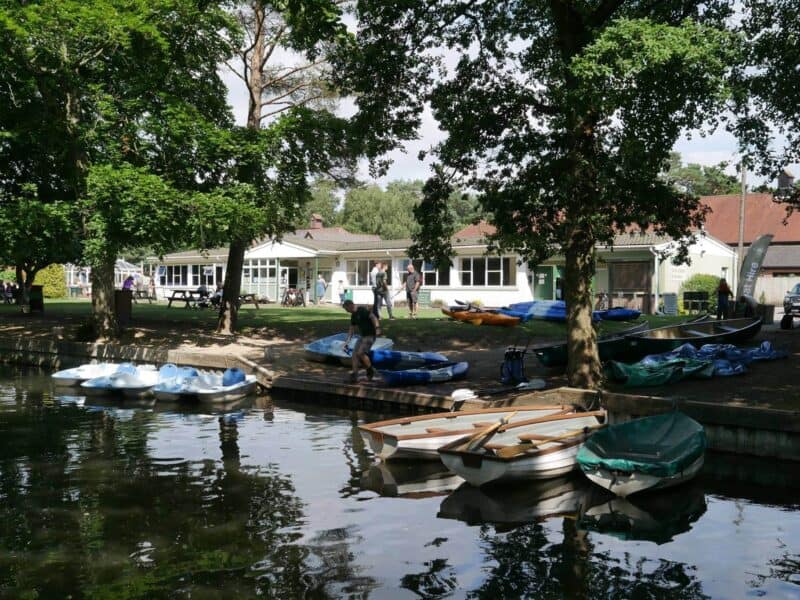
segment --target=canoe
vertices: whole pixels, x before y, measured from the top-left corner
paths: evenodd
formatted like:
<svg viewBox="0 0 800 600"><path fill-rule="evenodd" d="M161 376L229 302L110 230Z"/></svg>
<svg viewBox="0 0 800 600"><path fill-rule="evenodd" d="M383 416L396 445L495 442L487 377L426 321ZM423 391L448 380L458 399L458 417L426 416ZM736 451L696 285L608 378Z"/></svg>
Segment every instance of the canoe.
<svg viewBox="0 0 800 600"><path fill-rule="evenodd" d="M464 483L462 479L445 468L440 462L424 461L381 461L364 472L360 479L360 488L374 492L385 497L400 497L412 499L419 499L445 495Z"/></svg>
<svg viewBox="0 0 800 600"><path fill-rule="evenodd" d="M641 491L669 487L685 482L695 476L702 467L706 446L706 438L703 426L679 411L637 419L613 425L596 434L583 446L577 458L581 470L593 481L622 498Z"/></svg>
<svg viewBox="0 0 800 600"><path fill-rule="evenodd" d="M498 311L453 310L442 308L442 313L456 320L470 323L474 325L486 325L510 327L518 325L520 321L520 317L506 315Z"/></svg>
<svg viewBox="0 0 800 600"><path fill-rule="evenodd" d="M555 415L542 418L538 422L522 425L502 427L485 446L476 445L476 436L466 436L441 447L438 452L442 461L448 469L459 475L472 485L479 486L494 482L519 481L554 478L568 473L577 467L576 457L578 450L584 442L597 428L603 427L597 419L605 419L605 410L589 412Z"/></svg>
<svg viewBox="0 0 800 600"><path fill-rule="evenodd" d="M322 362L339 362L350 367L352 352L359 338L359 335L354 335L346 346L345 343L348 334L345 332L319 339L304 346L306 358L313 361ZM387 350L391 349L393 345L393 341L384 337L377 337L372 347L372 350Z"/></svg>
<svg viewBox="0 0 800 600"><path fill-rule="evenodd" d="M494 423L501 418L511 416L510 425L526 422L536 421L550 416L572 412L572 407L561 406L525 406L510 408L495 408L439 413L399 418L375 422L359 426L359 431L366 447L382 459L395 458L418 458L439 460L438 448L454 440L476 432Z"/></svg>
<svg viewBox="0 0 800 600"><path fill-rule="evenodd" d="M437 518L461 520L469 525L481 525L485 523L515 525L546 520L550 518L567 517L577 518L590 496L599 496L595 502L615 498L607 492L596 494L592 490L599 490L578 473L572 473L561 477L521 483L505 486L499 485L480 488L467 484L461 486L441 502Z"/></svg>
<svg viewBox="0 0 800 600"><path fill-rule="evenodd" d="M658 544L670 543L677 536L691 530L692 526L706 511L707 507L702 484L690 484L677 488L663 490L656 494L645 494L628 499L613 496L607 501L588 505L581 513L577 521L578 530L598 532L624 540L649 541Z"/></svg>
<svg viewBox="0 0 800 600"><path fill-rule="evenodd" d="M409 369L399 370L390 370L378 369L385 384L392 386L420 385L432 383L440 383L465 377L469 368L469 363L464 361L458 362L441 363Z"/></svg>
<svg viewBox="0 0 800 600"><path fill-rule="evenodd" d="M94 364L84 364L76 367L58 371L50 376L55 386L76 386L90 379L111 375L119 369L121 365L120 363L98 363Z"/></svg>
<svg viewBox="0 0 800 600"><path fill-rule="evenodd" d="M140 398L150 394L153 387L162 380L176 376L183 372L189 372L194 369L183 369L171 364L166 364L157 370L151 365L146 365L139 367L128 364L120 366L118 370L110 375L89 379L81 384L81 390L88 395L97 395L114 394L121 395L127 398Z"/></svg>
<svg viewBox="0 0 800 600"><path fill-rule="evenodd" d="M732 344L744 342L755 336L760 330L762 323L761 318L741 318L716 321L712 320L692 322L652 329L627 336L627 346L617 358L628 361L636 361L647 355L668 352L688 342L697 346L708 344Z"/></svg>
<svg viewBox="0 0 800 600"><path fill-rule="evenodd" d="M153 393L158 401L222 402L230 402L242 399L256 390L257 382L255 375L247 375L237 368L231 368L221 373L203 372L197 372L190 376L179 376L161 381L153 389Z"/></svg>
<svg viewBox="0 0 800 600"><path fill-rule="evenodd" d="M600 360L604 362L613 359L627 348L629 343L626 336L649 330L649 323L645 321L633 327L598 338L598 349ZM531 349L542 365L550 368L561 367L567 365L568 355L566 342L557 344L536 346Z"/></svg>
<svg viewBox="0 0 800 600"><path fill-rule="evenodd" d="M441 354L432 352L415 352L379 349L370 351L369 356L373 367L380 369L396 370L410 368L446 363L451 362L447 357Z"/></svg>

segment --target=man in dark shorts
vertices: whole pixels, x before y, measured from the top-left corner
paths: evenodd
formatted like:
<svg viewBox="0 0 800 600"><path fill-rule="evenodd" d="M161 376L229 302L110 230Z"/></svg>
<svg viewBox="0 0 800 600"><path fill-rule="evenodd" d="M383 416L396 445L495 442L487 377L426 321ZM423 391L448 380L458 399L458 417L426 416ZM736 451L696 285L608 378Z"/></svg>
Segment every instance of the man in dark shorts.
<svg viewBox="0 0 800 600"><path fill-rule="evenodd" d="M345 342L346 347L357 329L360 337L352 354L352 370L349 376L349 380L354 383L358 381L358 374L361 363L366 367L367 378L371 381L375 372L368 355L377 335L381 333L380 324L374 314L367 308L362 306L356 307L352 300L345 300L343 307L351 316L350 326L348 336Z"/></svg>
<svg viewBox="0 0 800 600"><path fill-rule="evenodd" d="M409 263L407 267L407 274L405 284L407 302L409 309L409 318L415 319L417 318L418 296L418 291L422 282L420 274L416 272L413 264Z"/></svg>

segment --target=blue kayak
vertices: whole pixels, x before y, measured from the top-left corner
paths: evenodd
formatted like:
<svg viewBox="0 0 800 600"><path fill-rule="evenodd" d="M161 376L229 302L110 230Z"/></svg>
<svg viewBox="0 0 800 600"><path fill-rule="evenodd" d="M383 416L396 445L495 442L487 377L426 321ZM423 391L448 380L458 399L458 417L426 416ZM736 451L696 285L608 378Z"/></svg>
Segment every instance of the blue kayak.
<svg viewBox="0 0 800 600"><path fill-rule="evenodd" d="M564 301L551 301L537 300L512 304L499 310L504 315L520 318L524 322L532 319L566 322L566 306ZM638 319L641 314L638 310L619 307L606 310L593 311L592 317L594 321L603 320L625 321Z"/></svg>
<svg viewBox="0 0 800 600"><path fill-rule="evenodd" d="M448 381L466 376L469 366L467 362L462 362L452 363L447 363L411 369L399 370L379 370L385 383L393 386L414 385L430 383L435 383Z"/></svg>
<svg viewBox="0 0 800 600"><path fill-rule="evenodd" d="M370 358L373 366L378 369L399 370L403 369L414 368L451 362L447 357L439 353L427 352L419 352L397 351L385 349L375 349L370 351Z"/></svg>

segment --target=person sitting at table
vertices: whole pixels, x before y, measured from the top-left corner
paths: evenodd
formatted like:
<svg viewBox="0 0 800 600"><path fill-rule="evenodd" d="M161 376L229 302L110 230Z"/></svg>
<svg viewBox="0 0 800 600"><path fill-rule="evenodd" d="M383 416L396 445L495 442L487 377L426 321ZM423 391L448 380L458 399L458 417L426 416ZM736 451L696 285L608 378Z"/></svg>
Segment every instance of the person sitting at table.
<svg viewBox="0 0 800 600"><path fill-rule="evenodd" d="M208 308L210 299L210 294L208 289L205 284L206 283L201 283L195 292L198 294L197 303L198 308Z"/></svg>
<svg viewBox="0 0 800 600"><path fill-rule="evenodd" d="M223 286L221 283L217 283L216 289L214 293L210 298L211 305L215 307L219 307L222 299L223 293Z"/></svg>

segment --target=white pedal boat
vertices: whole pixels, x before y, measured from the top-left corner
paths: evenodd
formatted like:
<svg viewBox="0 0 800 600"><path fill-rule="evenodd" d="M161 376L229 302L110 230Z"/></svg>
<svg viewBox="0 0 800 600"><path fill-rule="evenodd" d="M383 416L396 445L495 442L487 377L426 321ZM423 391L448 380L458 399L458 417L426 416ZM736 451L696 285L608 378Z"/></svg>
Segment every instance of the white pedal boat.
<svg viewBox="0 0 800 600"><path fill-rule="evenodd" d="M542 418L538 422L514 427L513 423L503 427L486 441L480 434L463 437L448 444L439 449L440 458L447 468L459 475L472 485L479 486L492 482L537 480L557 477L568 473L577 467L576 457L579 449L594 430L603 427L598 419L605 419L605 410L589 412L555 415Z"/></svg>
<svg viewBox="0 0 800 600"><path fill-rule="evenodd" d="M505 417L515 413L510 420L510 425L516 425L550 416L572 412L572 407L564 406L523 406L521 407L508 407L440 413L380 421L359 426L359 430L366 446L380 458L418 458L439 460L438 448L463 436L473 434Z"/></svg>
<svg viewBox="0 0 800 600"><path fill-rule="evenodd" d="M120 363L90 363L71 368L58 371L50 376L55 386L76 386L90 379L111 375L117 371L121 365Z"/></svg>
<svg viewBox="0 0 800 600"><path fill-rule="evenodd" d="M255 375L247 375L239 369L231 368L221 373L201 372L188 376L179 376L161 381L152 389L157 400L162 401L222 402L228 402L241 399L256 391L257 381Z"/></svg>
<svg viewBox="0 0 800 600"><path fill-rule="evenodd" d="M121 395L127 398L140 398L150 395L152 388L162 380L175 377L184 372L194 371L194 369L183 369L171 364L167 364L158 369L151 365L137 366L126 364L121 366L118 370L110 375L88 380L81 384L81 390L87 395L106 395L110 394Z"/></svg>

